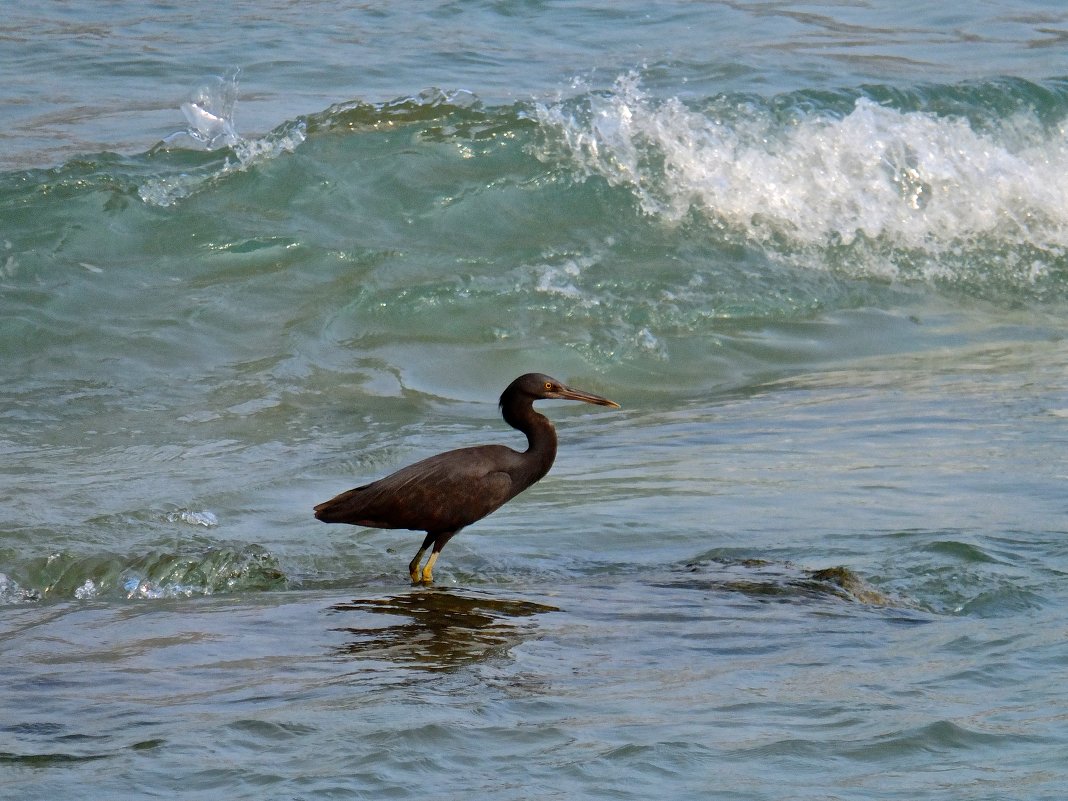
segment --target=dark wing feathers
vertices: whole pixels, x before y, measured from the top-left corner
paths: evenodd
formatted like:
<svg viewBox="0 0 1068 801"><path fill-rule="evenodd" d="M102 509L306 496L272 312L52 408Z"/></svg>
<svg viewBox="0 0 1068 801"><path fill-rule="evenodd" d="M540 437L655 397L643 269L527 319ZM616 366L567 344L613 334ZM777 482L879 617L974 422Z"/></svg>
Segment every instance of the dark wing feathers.
<svg viewBox="0 0 1068 801"><path fill-rule="evenodd" d="M504 446L492 445L456 450L433 456L399 470L375 482L347 491L315 507L315 516L323 522L340 522L379 528L399 528L426 531L455 531L491 513L524 488L515 481L511 473L519 465L519 454Z"/></svg>

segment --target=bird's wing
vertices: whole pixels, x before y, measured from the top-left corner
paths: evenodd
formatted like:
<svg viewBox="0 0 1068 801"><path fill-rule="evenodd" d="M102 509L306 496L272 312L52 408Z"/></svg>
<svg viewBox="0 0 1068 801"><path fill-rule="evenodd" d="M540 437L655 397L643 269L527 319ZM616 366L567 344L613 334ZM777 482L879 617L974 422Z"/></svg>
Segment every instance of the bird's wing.
<svg viewBox="0 0 1068 801"><path fill-rule="evenodd" d="M480 446L452 451L424 459L370 484L349 491L315 508L317 517L328 522L344 522L380 528L403 528L426 531L455 531L491 513L519 491L508 470L517 454L504 446Z"/></svg>

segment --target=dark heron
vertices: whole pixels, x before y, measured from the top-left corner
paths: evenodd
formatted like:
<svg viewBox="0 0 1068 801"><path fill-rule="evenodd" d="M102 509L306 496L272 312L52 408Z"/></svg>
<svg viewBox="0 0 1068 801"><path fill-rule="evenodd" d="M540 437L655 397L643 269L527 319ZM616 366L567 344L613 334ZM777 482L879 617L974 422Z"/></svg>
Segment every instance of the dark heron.
<svg viewBox="0 0 1068 801"><path fill-rule="evenodd" d="M518 377L502 393L499 404L505 422L527 435L528 449L522 453L501 445L484 445L453 450L424 459L372 483L345 492L313 508L317 519L330 523L343 523L376 528L426 531L426 538L408 567L413 583L431 583L434 564L446 543L464 527L478 521L541 479L552 466L557 450L556 430L548 419L533 409L533 402L542 399L565 399L618 408L619 404L597 395L574 389L546 375L532 373ZM433 550L421 572L419 568L423 554L432 544Z"/></svg>

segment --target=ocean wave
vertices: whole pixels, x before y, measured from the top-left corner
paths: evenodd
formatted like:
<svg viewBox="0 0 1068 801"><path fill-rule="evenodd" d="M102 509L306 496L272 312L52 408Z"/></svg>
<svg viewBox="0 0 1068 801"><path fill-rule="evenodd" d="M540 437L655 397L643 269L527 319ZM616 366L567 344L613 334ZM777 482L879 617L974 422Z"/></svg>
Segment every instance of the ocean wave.
<svg viewBox="0 0 1068 801"><path fill-rule="evenodd" d="M180 108L189 122L188 129L165 137L160 148L189 147L198 150L225 150L228 154L221 164L213 163L199 169L150 178L138 187L138 195L145 204L163 207L169 206L234 173L242 172L296 150L311 135L322 135L338 131L354 132L423 123L434 123L423 134L429 138L480 135L480 129L491 126L494 115L484 113L475 94L461 90L447 91L435 88L382 103L372 103L356 100L335 104L321 112L286 121L262 137L247 139L237 134L232 118L236 92L236 74L228 80L217 76L204 80Z"/></svg>
<svg viewBox="0 0 1068 801"><path fill-rule="evenodd" d="M132 230L169 222L211 242L211 254L233 254L227 230L206 232L197 212L216 217L235 207L247 210L243 242L291 215L286 241L302 244L301 253L354 261L375 280L354 282L351 302L365 324L387 315L418 326L419 311L477 306L484 299L511 295L524 312L488 330L500 341L537 334L539 318L564 314L589 322L587 348L599 356L626 353L666 359L664 333L706 331L711 321L745 318L797 319L821 310L883 305L884 292L918 284L1006 303L1063 302L1068 296L1068 191L1057 178L1068 163L1068 82L993 81L971 85L806 90L767 97L740 93L691 98L657 95L634 72L604 90L579 87L558 100L487 106L470 92L433 89L381 103L352 100L285 122L261 137L245 139L225 125L227 105L215 105L201 137L217 149L182 150L171 142L137 158L103 154L49 170L2 176L0 205L35 208L43 219L66 220L58 201L97 192L106 216L167 207L169 214L131 222ZM20 249L12 231L0 256L0 281L30 276L41 249ZM75 262L92 273L102 256L78 252ZM107 226L91 205L83 207L88 229ZM188 213L181 202L196 196L199 204ZM427 327L438 332L438 319L429 314ZM279 163L299 150L299 162Z"/></svg>
<svg viewBox="0 0 1068 801"><path fill-rule="evenodd" d="M305 123L301 120L285 124L261 138L226 140L234 159L226 157L221 164L210 164L195 170L154 177L143 182L136 192L143 202L151 206L167 207L199 191L232 174L246 171L252 167L274 159L284 154L292 153L306 138Z"/></svg>
<svg viewBox="0 0 1068 801"><path fill-rule="evenodd" d="M353 100L332 105L320 113L309 115L307 121L309 132L315 134L340 130L354 131L379 129L385 127L420 123L451 122L447 127L432 126L430 130L438 130L442 133L472 135L471 129L463 124L479 124L490 118L477 96L466 90L448 90L432 87L413 95L400 97L381 103Z"/></svg>
<svg viewBox="0 0 1068 801"><path fill-rule="evenodd" d="M79 599L153 599L187 597L232 592L262 591L285 588L288 582L276 556L260 546L248 544L234 546L214 545L199 551L152 551L144 554L124 555L112 553L82 554L59 552L29 560L10 573L18 573L18 580L0 572L0 605L40 600ZM208 525L197 518L188 522L192 525Z"/></svg>
<svg viewBox="0 0 1068 801"><path fill-rule="evenodd" d="M728 240L755 244L800 264L839 268L866 278L935 280L990 279L1035 286L1068 278L1068 190L1059 177L1068 167L1068 101L1059 82L1049 90L1022 81L901 93L877 87L838 93L799 93L767 99L746 95L722 96L700 101L656 97L643 89L637 73L619 78L612 89L536 106L535 112L547 135L541 158L567 162L580 179L597 178L632 192L646 216L674 225L697 217Z"/></svg>

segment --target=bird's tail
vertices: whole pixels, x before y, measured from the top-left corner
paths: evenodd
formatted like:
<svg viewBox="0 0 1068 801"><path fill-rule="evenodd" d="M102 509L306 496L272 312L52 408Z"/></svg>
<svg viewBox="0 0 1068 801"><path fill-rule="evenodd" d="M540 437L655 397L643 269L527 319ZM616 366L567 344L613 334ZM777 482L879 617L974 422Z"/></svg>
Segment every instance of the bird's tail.
<svg viewBox="0 0 1068 801"><path fill-rule="evenodd" d="M366 487L359 487L342 493L331 499L316 505L313 510L316 518L322 522L331 523L359 523L362 490Z"/></svg>

